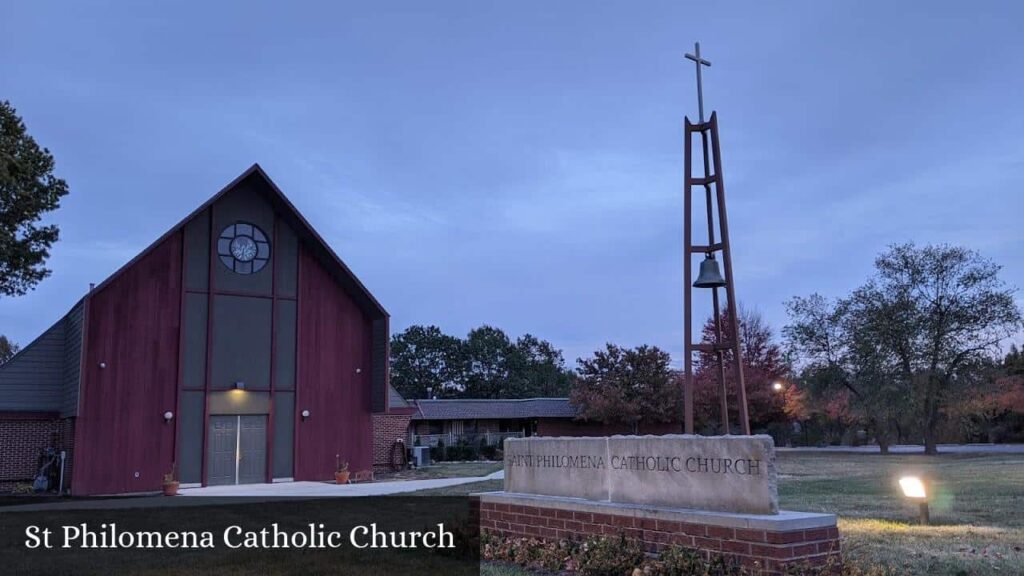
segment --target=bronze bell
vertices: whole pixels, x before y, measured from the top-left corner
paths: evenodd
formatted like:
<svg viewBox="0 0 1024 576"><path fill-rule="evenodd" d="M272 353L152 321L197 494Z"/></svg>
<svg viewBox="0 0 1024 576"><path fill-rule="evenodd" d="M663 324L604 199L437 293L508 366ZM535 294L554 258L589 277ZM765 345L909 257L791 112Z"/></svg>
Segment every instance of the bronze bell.
<svg viewBox="0 0 1024 576"><path fill-rule="evenodd" d="M705 258L700 265L700 270L697 280L693 283L693 287L700 288L714 288L726 286L726 282L721 273L717 261L712 254L707 254Z"/></svg>

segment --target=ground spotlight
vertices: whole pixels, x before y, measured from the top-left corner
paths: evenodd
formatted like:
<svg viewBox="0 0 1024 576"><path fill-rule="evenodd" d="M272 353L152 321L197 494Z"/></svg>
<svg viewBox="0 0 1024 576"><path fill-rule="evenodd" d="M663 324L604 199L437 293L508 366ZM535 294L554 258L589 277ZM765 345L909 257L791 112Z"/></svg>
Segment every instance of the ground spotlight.
<svg viewBox="0 0 1024 576"><path fill-rule="evenodd" d="M927 501L928 497L926 485L920 477L914 476L904 476L899 479L899 483L905 497L919 502L920 520L922 525L926 525L930 523L930 515Z"/></svg>

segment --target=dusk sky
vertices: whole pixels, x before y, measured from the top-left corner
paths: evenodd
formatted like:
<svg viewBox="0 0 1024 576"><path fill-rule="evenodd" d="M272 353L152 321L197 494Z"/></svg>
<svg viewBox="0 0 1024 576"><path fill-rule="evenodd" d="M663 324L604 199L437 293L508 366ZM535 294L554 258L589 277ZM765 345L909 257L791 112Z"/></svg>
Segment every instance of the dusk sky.
<svg viewBox="0 0 1024 576"><path fill-rule="evenodd" d="M952 243L976 249L1005 267L1001 277L1012 286L1024 286L1024 6L1016 2L837 3L693 2L519 2L197 2L147 7L138 2L7 2L0 18L0 98L11 101L38 142L49 148L72 191L52 217L62 231L48 264L54 273L26 297L0 298L0 332L24 346L65 313L79 298L256 161L260 164L391 314L393 333L413 324L434 324L460 337L481 323L500 327L514 337L529 331L563 349L568 364L608 342L663 346L679 362L682 349L682 117L697 117L693 64L682 57L698 39L713 65L705 74L705 107L719 112L737 294L744 306L761 311L777 333L787 321L783 303L795 294L843 295L865 280L877 253L895 242Z"/></svg>

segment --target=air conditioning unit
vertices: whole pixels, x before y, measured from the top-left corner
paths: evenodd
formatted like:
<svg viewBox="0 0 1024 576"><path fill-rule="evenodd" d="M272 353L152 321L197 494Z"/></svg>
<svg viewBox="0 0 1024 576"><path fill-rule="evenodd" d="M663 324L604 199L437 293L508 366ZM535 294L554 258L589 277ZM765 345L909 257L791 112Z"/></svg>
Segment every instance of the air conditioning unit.
<svg viewBox="0 0 1024 576"><path fill-rule="evenodd" d="M417 468L431 465L430 452L430 446L414 446L411 448L412 452L412 462Z"/></svg>

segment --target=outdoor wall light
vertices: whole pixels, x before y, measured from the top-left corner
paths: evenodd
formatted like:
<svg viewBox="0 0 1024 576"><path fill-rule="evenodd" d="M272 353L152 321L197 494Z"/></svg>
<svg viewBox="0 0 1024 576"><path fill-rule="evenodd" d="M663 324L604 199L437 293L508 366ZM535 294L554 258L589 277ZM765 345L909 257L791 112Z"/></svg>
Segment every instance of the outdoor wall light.
<svg viewBox="0 0 1024 576"><path fill-rule="evenodd" d="M922 525L930 524L930 516L927 498L927 490L925 484L920 477L912 476L906 476L899 479L899 484L903 492L904 496L910 499L919 501L920 521Z"/></svg>
<svg viewBox="0 0 1024 576"><path fill-rule="evenodd" d="M358 374L361 373L361 368L356 368L355 372Z"/></svg>
<svg viewBox="0 0 1024 576"><path fill-rule="evenodd" d="M166 411L165 413L164 411L163 417L166 423L170 422L173 418L174 414L170 411Z"/></svg>
<svg viewBox="0 0 1024 576"><path fill-rule="evenodd" d="M105 362L100 362L97 366L101 369L105 369L107 366Z"/></svg>
<svg viewBox="0 0 1024 576"><path fill-rule="evenodd" d="M306 410L302 410L301 415L302 419L305 421L310 416L310 412L307 408Z"/></svg>
<svg viewBox="0 0 1024 576"><path fill-rule="evenodd" d="M245 390L245 383L242 381L237 381L235 382L234 383L234 389L239 390Z"/></svg>

